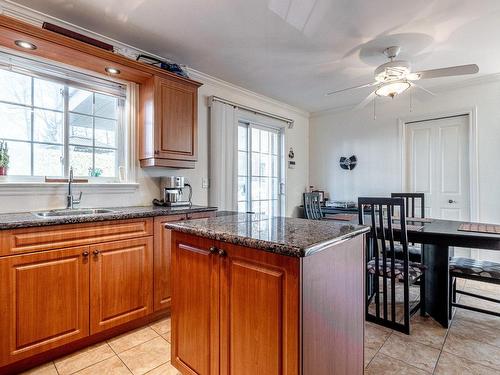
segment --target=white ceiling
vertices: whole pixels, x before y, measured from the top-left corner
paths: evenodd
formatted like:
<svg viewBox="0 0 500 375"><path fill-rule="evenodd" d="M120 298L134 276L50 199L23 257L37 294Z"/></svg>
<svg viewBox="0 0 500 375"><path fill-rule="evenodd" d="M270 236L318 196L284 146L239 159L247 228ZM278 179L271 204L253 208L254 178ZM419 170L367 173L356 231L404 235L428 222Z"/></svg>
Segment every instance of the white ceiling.
<svg viewBox="0 0 500 375"><path fill-rule="evenodd" d="M398 44L402 47L401 58L412 61L415 71L463 64L478 63L481 75L500 72L500 0L168 0L15 0L18 3L159 55L168 57L208 74L307 110L311 112L358 103L371 92L369 88L328 97L323 96L326 92L365 83L372 82L374 67L387 61L381 53L385 47ZM458 78L443 78L420 83L426 88L452 81Z"/></svg>

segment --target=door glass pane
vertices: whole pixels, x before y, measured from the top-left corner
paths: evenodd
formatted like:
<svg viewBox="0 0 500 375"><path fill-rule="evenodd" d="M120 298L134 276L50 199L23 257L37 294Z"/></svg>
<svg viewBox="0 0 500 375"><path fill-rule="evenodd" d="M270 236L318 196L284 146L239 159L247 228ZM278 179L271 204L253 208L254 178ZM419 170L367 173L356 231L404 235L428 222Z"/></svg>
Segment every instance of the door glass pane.
<svg viewBox="0 0 500 375"><path fill-rule="evenodd" d="M247 152L238 151L238 175L241 176L246 176L248 172L247 170L248 154Z"/></svg>
<svg viewBox="0 0 500 375"><path fill-rule="evenodd" d="M63 146L40 144L33 144L33 166L34 168L33 175L38 176L63 176Z"/></svg>
<svg viewBox="0 0 500 375"><path fill-rule="evenodd" d="M239 177L238 180L238 201L245 201L247 196L247 178L245 177Z"/></svg>
<svg viewBox="0 0 500 375"><path fill-rule="evenodd" d="M0 138L3 138L29 141L31 137L31 111L29 108L8 104L0 103Z"/></svg>
<svg viewBox="0 0 500 375"><path fill-rule="evenodd" d="M248 131L246 126L238 126L238 150L247 151L247 144L248 142L247 137L247 133Z"/></svg>
<svg viewBox="0 0 500 375"><path fill-rule="evenodd" d="M61 111L63 111L63 94L64 86L60 84L53 82L34 78L34 106L46 109L51 109Z"/></svg>
<svg viewBox="0 0 500 375"><path fill-rule="evenodd" d="M46 142L51 143L63 143L63 113L51 111L35 109L34 112L34 141Z"/></svg>
<svg viewBox="0 0 500 375"><path fill-rule="evenodd" d="M27 105L31 105L31 77L1 69L0 70L0 101L4 101L12 103Z"/></svg>
<svg viewBox="0 0 500 375"><path fill-rule="evenodd" d="M260 130L255 128L252 128L251 131L251 135L252 151L259 152L260 152Z"/></svg>

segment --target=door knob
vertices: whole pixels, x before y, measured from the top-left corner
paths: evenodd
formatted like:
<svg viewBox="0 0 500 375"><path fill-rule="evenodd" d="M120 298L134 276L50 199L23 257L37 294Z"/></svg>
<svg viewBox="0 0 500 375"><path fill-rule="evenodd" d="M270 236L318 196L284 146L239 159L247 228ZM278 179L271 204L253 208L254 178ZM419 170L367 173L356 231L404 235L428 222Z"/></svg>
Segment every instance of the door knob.
<svg viewBox="0 0 500 375"><path fill-rule="evenodd" d="M456 203L458 203L454 200L450 199L448 201L449 204Z"/></svg>

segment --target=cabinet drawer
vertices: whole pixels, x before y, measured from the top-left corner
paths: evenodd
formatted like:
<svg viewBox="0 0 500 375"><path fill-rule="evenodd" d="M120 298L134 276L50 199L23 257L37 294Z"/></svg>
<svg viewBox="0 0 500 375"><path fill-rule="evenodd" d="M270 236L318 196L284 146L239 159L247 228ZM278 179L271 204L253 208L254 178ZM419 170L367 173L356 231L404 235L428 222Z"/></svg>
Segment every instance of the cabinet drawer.
<svg viewBox="0 0 500 375"><path fill-rule="evenodd" d="M153 219L149 218L147 219L140 219L108 221L97 223L83 223L20 229L3 231L0 232L0 256L76 246L140 237L145 236L149 236L153 234Z"/></svg>

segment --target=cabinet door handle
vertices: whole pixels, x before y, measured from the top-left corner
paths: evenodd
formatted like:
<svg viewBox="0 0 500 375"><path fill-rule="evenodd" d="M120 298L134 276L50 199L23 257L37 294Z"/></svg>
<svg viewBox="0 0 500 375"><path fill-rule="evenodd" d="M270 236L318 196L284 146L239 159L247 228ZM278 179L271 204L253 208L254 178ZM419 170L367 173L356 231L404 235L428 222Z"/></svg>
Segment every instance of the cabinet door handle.
<svg viewBox="0 0 500 375"><path fill-rule="evenodd" d="M219 256L224 257L227 255L226 251L222 249L219 249L218 252Z"/></svg>
<svg viewBox="0 0 500 375"><path fill-rule="evenodd" d="M212 254L214 254L218 253L218 249L214 246L213 246L209 248L209 252Z"/></svg>
<svg viewBox="0 0 500 375"><path fill-rule="evenodd" d="M83 257L88 257L89 256L89 252L88 251L84 251L82 254Z"/></svg>
<svg viewBox="0 0 500 375"><path fill-rule="evenodd" d="M94 256L98 256L100 253L100 251L96 249L96 250L93 251Z"/></svg>

